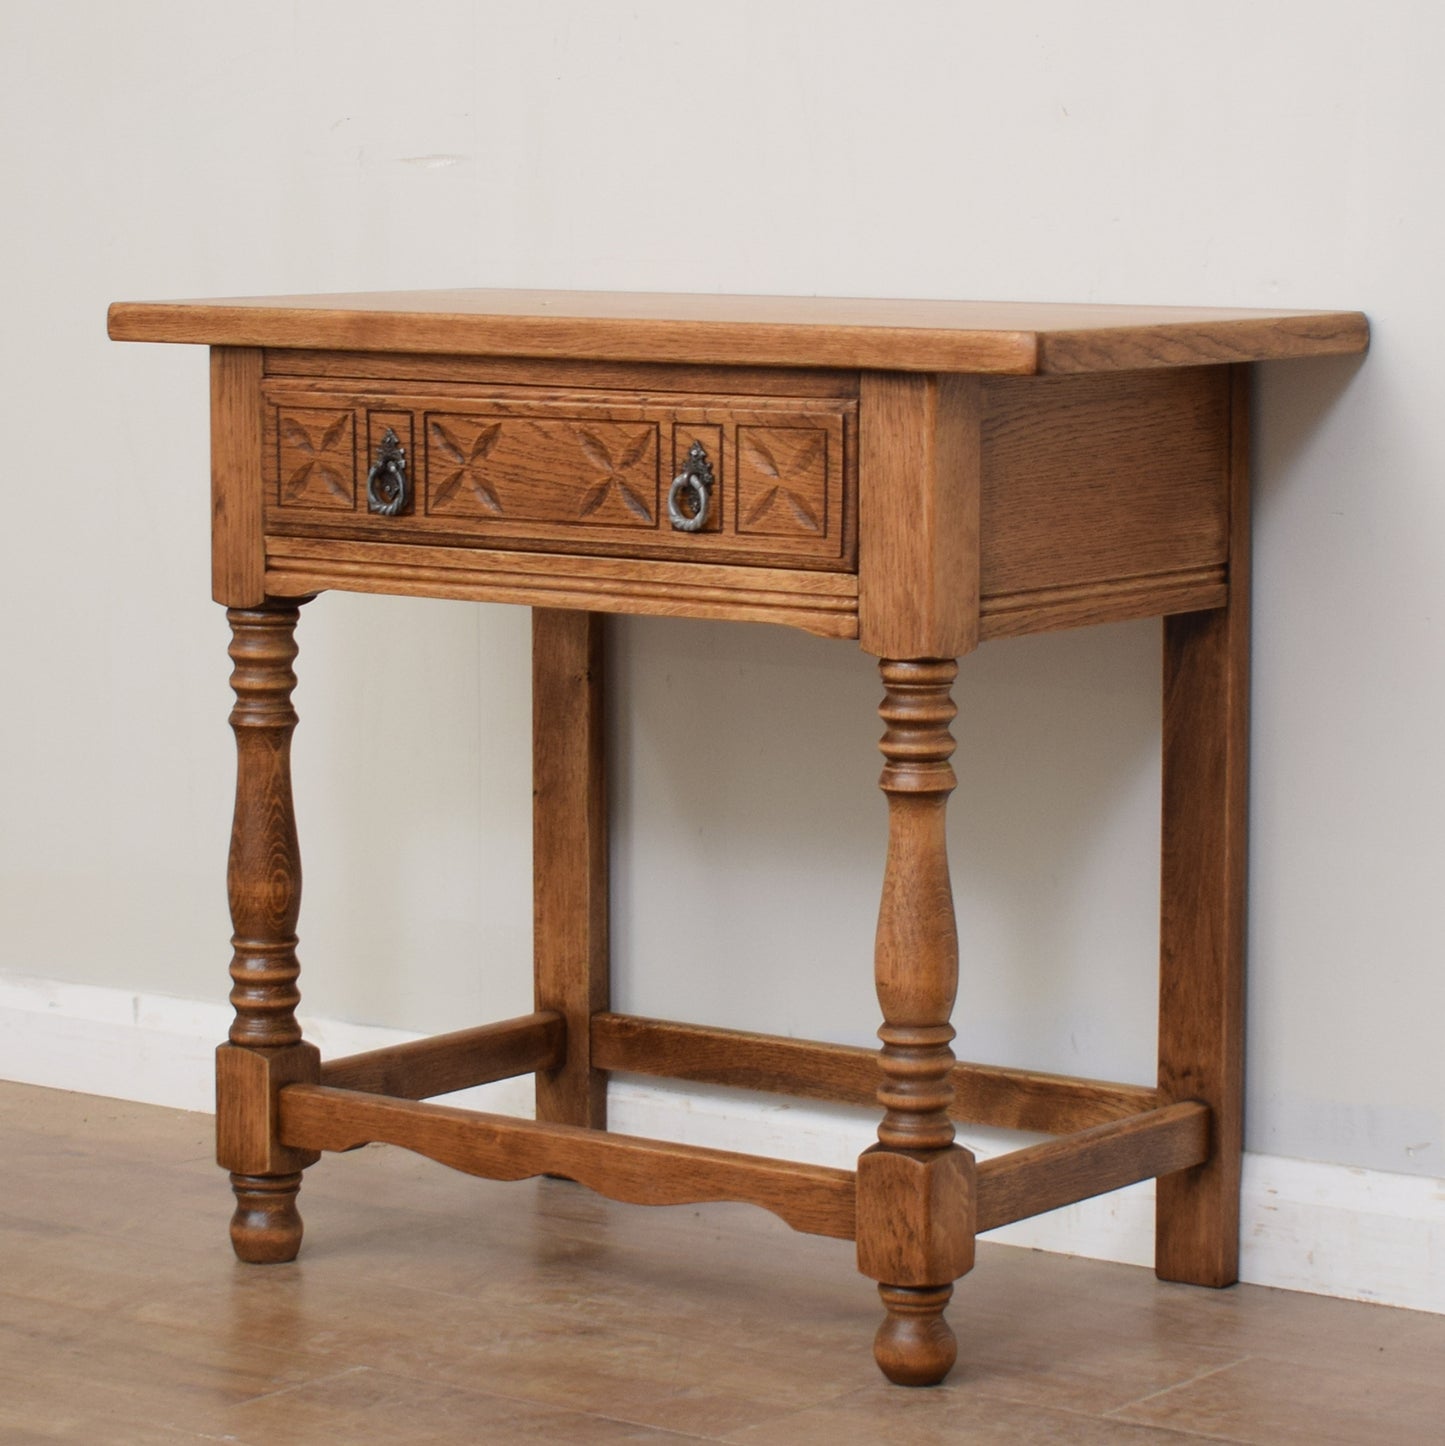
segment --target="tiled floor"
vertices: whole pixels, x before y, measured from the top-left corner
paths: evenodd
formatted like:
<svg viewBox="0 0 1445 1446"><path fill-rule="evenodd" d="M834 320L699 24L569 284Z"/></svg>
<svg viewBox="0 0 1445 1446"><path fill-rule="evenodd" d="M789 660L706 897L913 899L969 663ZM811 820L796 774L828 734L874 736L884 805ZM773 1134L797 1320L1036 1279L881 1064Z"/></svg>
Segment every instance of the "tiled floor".
<svg viewBox="0 0 1445 1446"><path fill-rule="evenodd" d="M298 1264L257 1268L235 1264L224 1236L230 1192L212 1162L209 1117L0 1083L0 1442L136 1446L214 1441L264 1446L303 1444L722 1441L767 1446L1070 1442L1445 1443L1445 1318L1247 1287L1215 1292L1159 1284L1144 1270L987 1246L950 1311L961 1341L960 1364L944 1387L921 1392L887 1387L875 1371L869 1347L879 1311L872 1285L854 1273L849 1245L794 1234L770 1216L738 1205L646 1210L610 1204L561 1181L500 1185L469 1179L396 1150L375 1147L327 1159L309 1172L301 1200L309 1234Z"/></svg>

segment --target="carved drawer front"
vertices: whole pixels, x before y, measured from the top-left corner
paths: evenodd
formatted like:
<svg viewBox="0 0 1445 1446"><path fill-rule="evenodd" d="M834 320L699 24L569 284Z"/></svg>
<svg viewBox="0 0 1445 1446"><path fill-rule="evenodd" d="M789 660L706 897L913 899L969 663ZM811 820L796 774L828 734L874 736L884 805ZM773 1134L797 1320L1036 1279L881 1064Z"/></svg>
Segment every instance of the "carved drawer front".
<svg viewBox="0 0 1445 1446"><path fill-rule="evenodd" d="M830 397L671 395L550 389L540 387L395 384L377 392L367 384L275 377L265 388L266 529L271 535L332 537L722 562L848 571L855 567L854 472L856 400ZM395 515L382 515L388 497Z"/></svg>

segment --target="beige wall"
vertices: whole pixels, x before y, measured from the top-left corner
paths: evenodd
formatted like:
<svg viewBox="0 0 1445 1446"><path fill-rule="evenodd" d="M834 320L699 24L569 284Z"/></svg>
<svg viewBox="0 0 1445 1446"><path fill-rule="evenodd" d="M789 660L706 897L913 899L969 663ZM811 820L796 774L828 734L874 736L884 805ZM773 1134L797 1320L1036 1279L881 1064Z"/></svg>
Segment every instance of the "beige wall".
<svg viewBox="0 0 1445 1446"><path fill-rule="evenodd" d="M1365 307L1377 326L1369 361L1266 368L1259 387L1257 655L1249 1123L1252 1149L1398 1171L1445 1175L1445 977L1440 939L1445 690L1440 642L1445 509L1440 422L1443 18L1435 4L1243 3L729 3L413 3L7 0L3 28L5 474L0 489L4 745L0 755L0 971L209 999L224 993L229 756L224 622L207 599L205 357L196 350L110 346L102 335L105 303L135 297L478 284ZM639 1011L862 1041L872 1033L870 944L883 838L871 664L852 647L761 628L632 620L615 625L617 999ZM527 618L521 610L331 596L303 617L297 787L308 873L302 937L307 1008L321 1015L439 1030L527 1007ZM965 959L960 1051L989 1060L1139 1079L1151 1074L1158 629L1142 623L984 647L963 669L953 844Z"/></svg>

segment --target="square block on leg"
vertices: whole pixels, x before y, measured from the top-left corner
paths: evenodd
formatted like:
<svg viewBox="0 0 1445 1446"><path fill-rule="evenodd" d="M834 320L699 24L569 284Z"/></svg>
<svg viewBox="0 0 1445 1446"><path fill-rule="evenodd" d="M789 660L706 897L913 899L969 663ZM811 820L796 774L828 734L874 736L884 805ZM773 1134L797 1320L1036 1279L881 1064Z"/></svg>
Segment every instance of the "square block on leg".
<svg viewBox="0 0 1445 1446"><path fill-rule="evenodd" d="M968 1273L975 1259L976 1195L975 1163L972 1154L958 1145L938 1152L902 1152L874 1145L860 1157L857 1170L857 1256L860 1273L893 1286L923 1287L944 1285Z"/></svg>
<svg viewBox="0 0 1445 1446"><path fill-rule="evenodd" d="M319 1159L317 1151L295 1149L279 1143L278 1095L282 1087L295 1083L318 1083L320 1078L319 1049L304 1042L280 1048L262 1050L223 1043L216 1052L217 1163L231 1172L252 1177L297 1172Z"/></svg>

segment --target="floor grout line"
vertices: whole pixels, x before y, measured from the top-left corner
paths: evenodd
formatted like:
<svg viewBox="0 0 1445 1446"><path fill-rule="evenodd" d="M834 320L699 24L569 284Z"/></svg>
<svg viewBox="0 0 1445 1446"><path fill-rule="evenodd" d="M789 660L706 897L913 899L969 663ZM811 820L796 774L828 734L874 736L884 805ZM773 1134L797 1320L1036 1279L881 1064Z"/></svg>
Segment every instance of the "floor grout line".
<svg viewBox="0 0 1445 1446"><path fill-rule="evenodd" d="M647 1430L667 1432L688 1439L723 1443L728 1437L714 1434L704 1435L638 1418L559 1402L542 1396L519 1394L499 1386L478 1387L464 1382L434 1376L424 1369L411 1370L403 1362L378 1365L361 1363L349 1369L372 1372L377 1375L421 1385L429 1385L475 1397L480 1400L490 1399L587 1418L609 1421L615 1424ZM829 1404L834 1397L802 1407L779 1406L777 1420L782 1420L801 1411ZM268 1394L285 1394L285 1390L302 1390L312 1382L301 1382L283 1390ZM338 1372L322 1377L316 1377L317 1381L331 1379L348 1372Z"/></svg>
<svg viewBox="0 0 1445 1446"><path fill-rule="evenodd" d="M1183 1380L1112 1408L1105 1415L1111 1418L1117 1412L1132 1408L1193 1385L1210 1377L1235 1368L1249 1360L1253 1357L1247 1355L1205 1369Z"/></svg>
<svg viewBox="0 0 1445 1446"><path fill-rule="evenodd" d="M1121 1407L1102 1413L1095 1413L1072 1407L1053 1405L1042 1406L1037 1403L1029 1403L1032 1408L1102 1424L1121 1425L1135 1429L1166 1433L1170 1436L1178 1436L1182 1441L1213 1440L1217 1441L1229 1439L1183 1427L1147 1422L1132 1422L1114 1417L1113 1410L1125 1409ZM1007 1403L1014 1405L1022 1404L1015 1399Z"/></svg>
<svg viewBox="0 0 1445 1446"><path fill-rule="evenodd" d="M234 1403L237 1409L290 1394L372 1369L363 1364L354 1364L337 1370L313 1377L305 1381L295 1382L273 1390L246 1397ZM260 1349L275 1350L269 1347L259 1347Z"/></svg>

